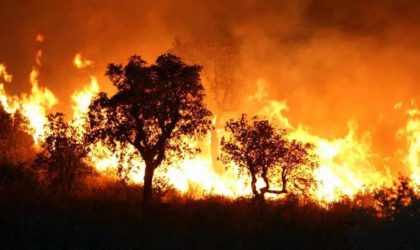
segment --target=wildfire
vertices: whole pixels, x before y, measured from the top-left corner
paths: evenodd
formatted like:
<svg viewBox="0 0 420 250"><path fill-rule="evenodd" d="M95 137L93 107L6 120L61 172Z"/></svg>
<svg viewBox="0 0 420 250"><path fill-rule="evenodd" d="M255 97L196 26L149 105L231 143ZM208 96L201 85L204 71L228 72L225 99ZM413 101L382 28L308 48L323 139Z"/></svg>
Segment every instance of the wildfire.
<svg viewBox="0 0 420 250"><path fill-rule="evenodd" d="M309 132L308 128L302 125L293 126L281 112L288 110L287 103L269 100L257 114L265 117L280 127L288 129L291 138L310 143L315 145L314 153L319 157L319 166L313 173L318 183L318 187L313 196L320 201L330 202L339 199L343 194L350 197L370 186L376 187L392 181L393 177L388 171L378 171L375 164L377 156L372 150L369 131L359 137L357 122L353 121L349 122L347 134L339 138L327 139ZM216 160L212 153L212 133L209 133L201 145L202 153L173 164L157 175L166 178L168 183L181 193L194 192L195 197L201 197L207 194L216 194L234 198L239 196L251 194L248 177L240 175L237 168L233 166L222 172L215 170ZM54 94L46 88L40 87L39 78L39 69L41 65L42 50L39 50L36 55L35 65L30 73L31 93L18 96L8 96L3 85L12 82L12 76L8 74L5 65L0 64L0 78L5 82L0 84L0 102L8 113L21 112L29 121L35 143L43 139L44 127L47 113L58 101ZM143 182L144 164L139 156L133 158L137 151L132 148L117 146L117 151L112 151L100 143L90 145L91 151L88 161L101 173L114 175L119 166L129 170L126 177L132 182L139 183ZM419 165L420 141L420 109L412 108L407 111L408 119L406 126L398 133L408 141L408 150L404 160L409 169L412 179L420 185L420 169ZM73 124L81 134L85 133L84 126L86 122L83 118L87 111L93 97L99 93L100 88L96 76L90 76L90 82L72 95L73 107ZM264 88L266 83L260 78L257 83L258 89L256 94L249 97L249 101L261 101L267 99L268 95ZM79 52L75 57L73 62L75 67L81 69L93 66L93 61L83 58ZM224 133L222 128L216 128L216 134L220 135ZM398 110L402 109L402 103L395 106ZM41 41L45 38L37 37L37 41Z"/></svg>

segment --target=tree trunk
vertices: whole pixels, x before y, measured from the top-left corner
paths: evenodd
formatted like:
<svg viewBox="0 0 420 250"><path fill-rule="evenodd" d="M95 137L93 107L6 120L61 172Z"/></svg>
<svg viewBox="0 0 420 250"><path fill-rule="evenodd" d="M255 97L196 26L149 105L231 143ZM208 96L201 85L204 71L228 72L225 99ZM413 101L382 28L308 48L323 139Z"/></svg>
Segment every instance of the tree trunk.
<svg viewBox="0 0 420 250"><path fill-rule="evenodd" d="M143 206L147 208L148 207L150 206L152 197L152 185L154 172L155 168L153 164L151 163L147 163L146 161L146 165L144 177L143 199Z"/></svg>
<svg viewBox="0 0 420 250"><path fill-rule="evenodd" d="M265 201L265 193L269 192L270 190L269 180L267 176L267 171L265 170L263 170L262 175L261 175L265 184L265 187L260 189L260 195L263 201L264 199Z"/></svg>
<svg viewBox="0 0 420 250"><path fill-rule="evenodd" d="M287 181L286 177L282 176L282 191L283 193L287 193L287 189L286 184L287 186Z"/></svg>
<svg viewBox="0 0 420 250"><path fill-rule="evenodd" d="M256 180L257 182L256 178L254 174L251 175L252 178L251 183L252 191L255 197L257 197L259 194L258 190L257 192L256 184Z"/></svg>

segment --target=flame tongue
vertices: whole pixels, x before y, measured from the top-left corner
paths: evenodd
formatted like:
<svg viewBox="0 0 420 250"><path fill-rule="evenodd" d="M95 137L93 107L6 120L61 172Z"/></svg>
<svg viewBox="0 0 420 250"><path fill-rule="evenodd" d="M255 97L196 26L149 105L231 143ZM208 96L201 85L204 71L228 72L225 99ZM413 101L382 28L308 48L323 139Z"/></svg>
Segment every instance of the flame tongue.
<svg viewBox="0 0 420 250"><path fill-rule="evenodd" d="M420 110L416 106L414 102L412 102L412 108L407 111L408 119L407 123L405 127L399 131L399 134L402 134L406 139L408 143L408 153L404 160L404 162L408 165L411 179L418 185L420 185L420 125Z"/></svg>
<svg viewBox="0 0 420 250"><path fill-rule="evenodd" d="M48 89L39 87L39 82L38 78L39 74L39 67L41 63L42 50L38 50L36 57L36 64L31 71L29 79L31 84L31 94L23 94L20 96L8 96L4 88L3 84L0 84L0 101L6 111L10 113L21 112L29 121L30 128L33 130L33 137L36 144L44 134L44 125L46 121L47 110L51 109L58 101L52 92ZM4 78L6 82L11 82L12 76L7 74L6 69L4 65L0 65L0 75Z"/></svg>
<svg viewBox="0 0 420 250"><path fill-rule="evenodd" d="M46 120L47 110L51 109L58 101L52 92L46 88L40 88L38 80L39 71L35 68L31 71L30 80L32 86L31 91L31 95L27 96L23 95L20 101L22 109L22 113L27 117L31 126L35 130L34 137L34 141L38 142L44 134L44 127Z"/></svg>

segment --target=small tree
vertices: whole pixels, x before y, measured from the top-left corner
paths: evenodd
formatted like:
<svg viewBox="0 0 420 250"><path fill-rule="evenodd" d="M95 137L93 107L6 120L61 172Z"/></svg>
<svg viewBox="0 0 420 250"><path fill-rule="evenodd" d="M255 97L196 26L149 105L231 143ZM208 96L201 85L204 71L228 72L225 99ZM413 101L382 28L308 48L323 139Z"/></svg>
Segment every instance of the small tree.
<svg viewBox="0 0 420 250"><path fill-rule="evenodd" d="M74 187L77 180L81 177L91 172L90 167L82 160L87 154L87 148L82 140L78 135L77 130L66 121L62 112L48 115L48 121L45 127L45 136L44 140L41 144L42 151L38 153L35 162L35 167L42 170L45 170L50 187L56 188L68 193L71 192Z"/></svg>
<svg viewBox="0 0 420 250"><path fill-rule="evenodd" d="M251 177L251 186L254 197L264 199L265 193L270 191L270 181L268 177L268 172L278 163L280 158L284 155L286 142L284 138L285 130L276 131L272 125L266 120L259 120L255 116L252 120L252 124L248 122L246 115L242 115L240 119L227 121L225 129L230 133L230 137L223 137L221 143L222 152L221 157L222 161L226 163L233 162L239 167L240 171L248 171ZM258 191L256 184L258 176L261 176L266 186Z"/></svg>
<svg viewBox="0 0 420 250"><path fill-rule="evenodd" d="M155 169L159 167L164 160L169 160L168 154L182 158L187 154L195 152L182 137L189 136L203 136L211 126L211 114L204 105L204 89L200 79L200 74L201 67L197 65L187 65L179 58L168 53L157 58L156 63L148 66L139 56L132 56L126 66L109 64L106 74L117 89L117 93L110 98L104 93L100 93L92 103L89 110L90 138L91 142L101 141L112 147L117 140L122 146L130 144L135 148L145 162L143 202L147 207L151 200L153 178Z"/></svg>
<svg viewBox="0 0 420 250"><path fill-rule="evenodd" d="M302 188L306 185L311 185L313 178L310 169L315 165L308 151L310 145L286 140L286 130L277 130L266 120L260 120L255 116L250 123L245 114L240 119L228 121L225 128L229 133L229 137L222 137L222 150L221 159L226 163L234 162L241 171L249 172L251 179L251 186L254 197L263 200L266 193L275 193L275 194L288 193L287 184L290 183L297 187ZM273 176L270 176L270 172L279 175L282 185L282 190L273 190L269 187L273 181ZM261 177L264 182L265 186L258 190L256 185L258 177Z"/></svg>

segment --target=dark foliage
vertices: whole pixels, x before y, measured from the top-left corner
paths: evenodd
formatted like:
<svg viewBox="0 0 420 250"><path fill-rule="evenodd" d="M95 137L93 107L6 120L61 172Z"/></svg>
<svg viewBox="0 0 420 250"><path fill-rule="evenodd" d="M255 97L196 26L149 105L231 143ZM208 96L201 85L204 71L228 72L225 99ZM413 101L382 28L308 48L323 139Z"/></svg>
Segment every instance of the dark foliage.
<svg viewBox="0 0 420 250"><path fill-rule="evenodd" d="M144 178L144 204L150 204L154 171L165 161L181 158L188 154L195 153L184 137L203 135L210 127L210 113L206 108L203 102L205 94L200 79L200 74L201 67L197 65L186 65L178 57L168 54L157 57L156 64L148 65L138 56L132 56L126 66L110 64L106 74L117 89L117 93L110 98L104 93L100 93L92 103L89 110L90 138L91 142L101 141L111 147L117 146L117 142L123 146L128 144L134 147L144 161L146 166Z"/></svg>
<svg viewBox="0 0 420 250"><path fill-rule="evenodd" d="M376 222L368 226L360 226L349 228L346 233L352 248L357 249L420 249L419 231L420 225L420 187L415 185L407 177L400 177L398 181L394 182L394 186L388 187L384 187L373 190L373 192L366 195L373 197L371 204L367 204L372 208L375 208L375 214L379 216ZM366 211L370 208L365 206L362 211Z"/></svg>
<svg viewBox="0 0 420 250"><path fill-rule="evenodd" d="M22 197L20 192L16 199L0 200L0 245L4 249L169 249L385 249L418 249L419 243L416 229L420 224L418 217L407 220L398 220L391 224L388 220L380 219L370 210L361 207L350 201L334 203L327 209L309 201L293 198L267 203L263 208L248 200L242 199L232 201L216 197L198 201L188 200L183 201L175 200L169 203L154 204L149 217L143 217L139 210L141 200L137 188L127 197L120 197L118 191L112 196L86 196L82 199L66 199L54 200L33 189L32 195L38 198ZM100 193L106 193L115 187L109 186Z"/></svg>
<svg viewBox="0 0 420 250"><path fill-rule="evenodd" d="M32 186L37 184L38 179L36 173L29 167L23 164L15 165L8 163L2 163L0 166L0 188L6 190L10 191L16 188L20 188L20 186L25 185Z"/></svg>
<svg viewBox="0 0 420 250"><path fill-rule="evenodd" d="M80 138L76 129L69 124L62 113L56 113L48 115L48 121L45 127L45 138L41 145L42 151L37 154L34 164L35 168L42 171L46 178L47 184L50 189L54 191L61 191L65 193L70 193L75 187L80 178L92 172L91 169L83 160L88 153L88 149L84 142L83 138Z"/></svg>

